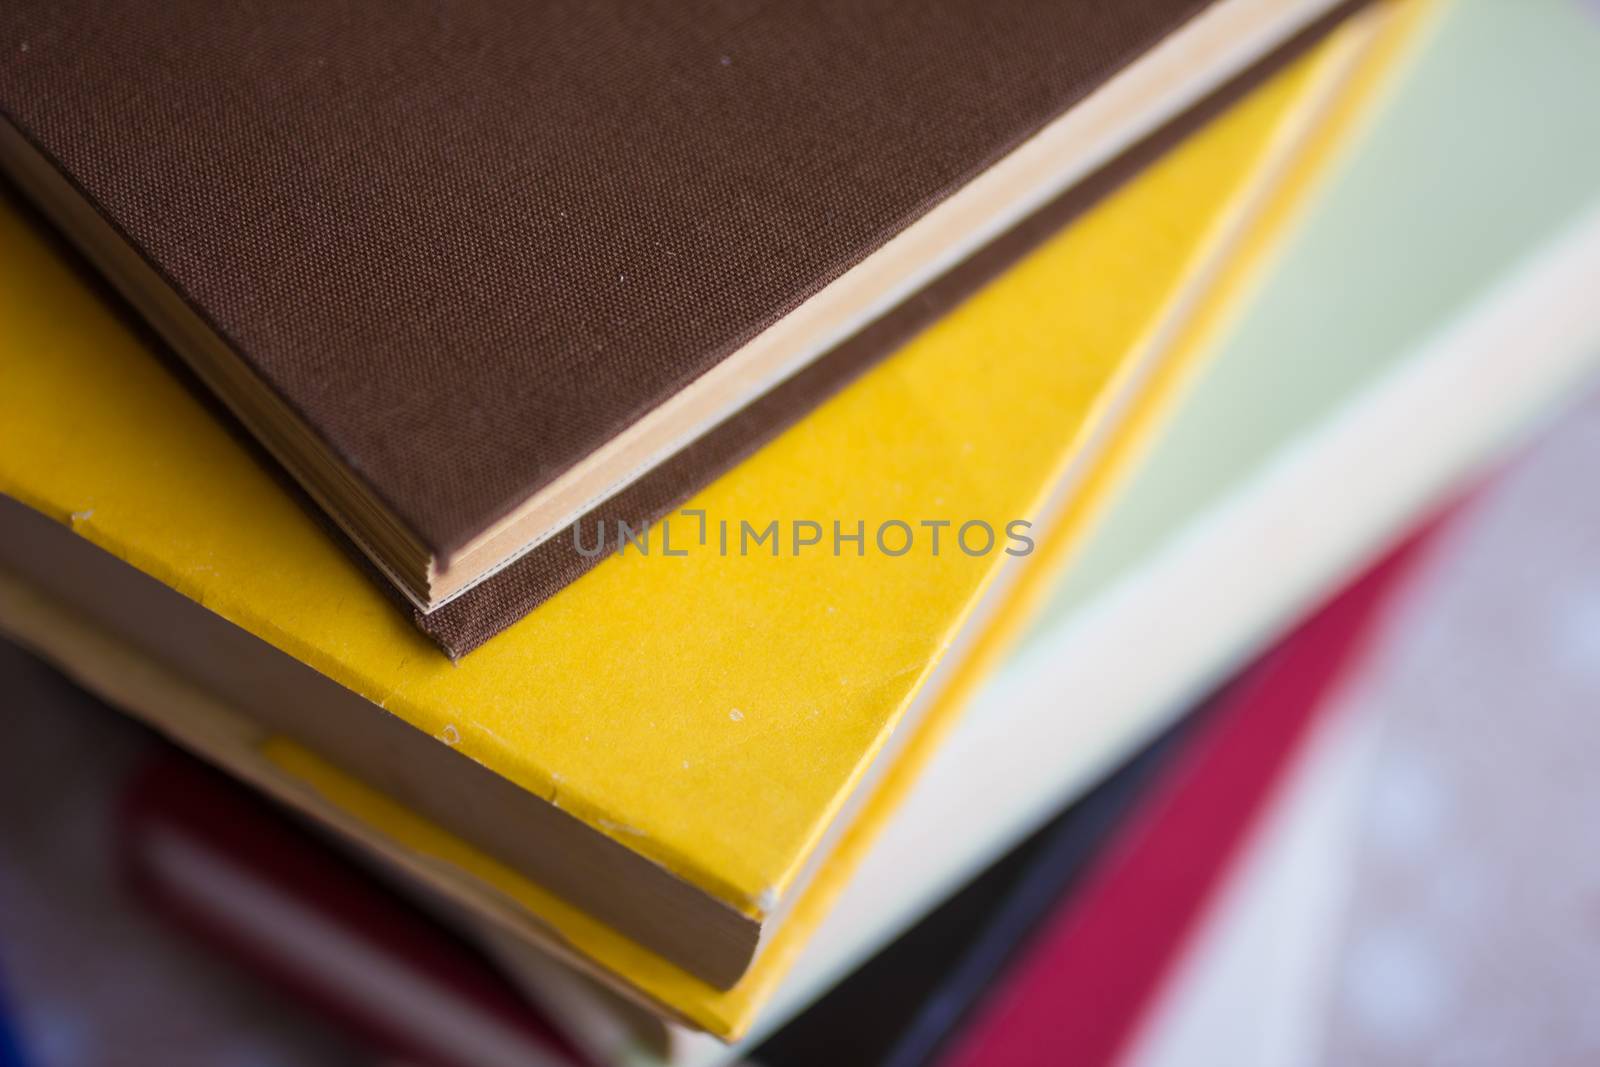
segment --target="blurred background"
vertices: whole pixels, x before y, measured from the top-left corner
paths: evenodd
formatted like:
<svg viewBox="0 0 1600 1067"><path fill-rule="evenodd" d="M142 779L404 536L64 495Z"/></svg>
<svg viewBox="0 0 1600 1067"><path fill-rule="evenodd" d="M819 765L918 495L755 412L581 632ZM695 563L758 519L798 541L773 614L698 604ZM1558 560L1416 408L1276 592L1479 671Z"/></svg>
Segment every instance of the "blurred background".
<svg viewBox="0 0 1600 1067"><path fill-rule="evenodd" d="M1556 416L1533 445L1457 503L1417 547L1250 827L1238 856L1207 896L1119 1058L1125 1064L1588 1064L1600 1058L1600 851L1593 840L1600 812L1600 626L1600 393ZM140 884L139 862L118 836L150 807L149 773L189 759L15 647L0 644L6 742L0 746L0 923L5 1065L147 1064L246 1067L399 1062L303 986L265 972L214 930L207 937ZM880 996L898 980L894 973L872 975L880 990L842 989L844 997ZM804 1043L804 1032L774 1038L775 1058ZM279 814L291 832L319 848L314 832ZM203 776L202 802L216 789L244 789ZM248 854L255 847L243 822L236 847ZM1144 878L1177 877L1157 863ZM429 922L419 911L396 922Z"/></svg>

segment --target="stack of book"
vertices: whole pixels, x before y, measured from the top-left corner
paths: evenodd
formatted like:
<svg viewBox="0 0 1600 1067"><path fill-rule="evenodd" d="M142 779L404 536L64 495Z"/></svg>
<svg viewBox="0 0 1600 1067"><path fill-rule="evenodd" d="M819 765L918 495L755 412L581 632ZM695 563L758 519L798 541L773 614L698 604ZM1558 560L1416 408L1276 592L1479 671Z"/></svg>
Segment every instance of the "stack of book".
<svg viewBox="0 0 1600 1067"><path fill-rule="evenodd" d="M1577 0L1242 0L741 4L517 3L398 10L362 2L280 11L144 2L108 11L72 0L0 12L0 345L0 627L101 696L322 827L388 882L471 935L579 1051L602 1062L721 1063L773 1033L1162 731L1179 712L1390 546L1585 379L1600 352L1600 20ZM145 858L149 878L205 855L171 834ZM535 1027L508 1021L476 1061L495 1062ZM188 878L224 901L237 882Z"/></svg>

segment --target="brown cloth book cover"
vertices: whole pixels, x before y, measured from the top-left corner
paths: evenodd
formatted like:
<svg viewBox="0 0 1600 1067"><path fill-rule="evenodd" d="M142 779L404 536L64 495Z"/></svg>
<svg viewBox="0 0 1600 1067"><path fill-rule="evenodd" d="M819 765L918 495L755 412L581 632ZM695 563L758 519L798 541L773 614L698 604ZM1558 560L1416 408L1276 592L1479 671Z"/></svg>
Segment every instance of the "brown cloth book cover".
<svg viewBox="0 0 1600 1067"><path fill-rule="evenodd" d="M137 291L130 296L415 605L421 625L454 654L470 651L590 566L558 532L602 503L621 516L664 512L769 437L906 332L873 327L893 301L833 315L782 358L743 372L742 384L625 472L586 486L532 538L492 544L448 597L427 590L440 562L505 528L520 509L839 284L929 214L1172 37L1205 23L1220 45L1202 40L1182 58L1196 84L1159 105L1129 97L1107 114L1126 150L1337 6L1314 0L985 0L758 2L739 0L485 0L472 4L305 2L275 4L13 0L0 8L0 102L6 166L58 221L71 214L28 169L35 158L132 252L120 268L114 254L85 248L126 292L152 276L229 356L220 361ZM422 583L408 579L384 540L420 548ZM306 435L302 447L273 440L261 425L281 415ZM927 286L948 263L896 276ZM62 226L82 246L93 241L69 216ZM238 389L268 397L253 415ZM1089 159L1080 178L1116 169ZM939 246L971 254L960 233Z"/></svg>

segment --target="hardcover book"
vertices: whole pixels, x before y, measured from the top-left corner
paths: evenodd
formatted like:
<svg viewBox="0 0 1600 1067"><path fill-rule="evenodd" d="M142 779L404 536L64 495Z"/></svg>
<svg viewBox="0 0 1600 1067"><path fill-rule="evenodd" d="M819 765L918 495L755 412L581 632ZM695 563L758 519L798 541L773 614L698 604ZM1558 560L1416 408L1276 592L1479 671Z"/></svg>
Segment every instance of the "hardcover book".
<svg viewBox="0 0 1600 1067"><path fill-rule="evenodd" d="M462 655L590 567L563 537L587 514L647 521L670 509L888 348L873 331L906 300L1042 207L1082 185L1274 50L1354 5L1333 0L946 0L922 5L834 0L819 4L487 2L464 6L305 3L268 9L190 1L99 5L21 0L0 10L0 163L125 295L413 606L422 628ZM483 582L491 584L450 614L430 617Z"/></svg>

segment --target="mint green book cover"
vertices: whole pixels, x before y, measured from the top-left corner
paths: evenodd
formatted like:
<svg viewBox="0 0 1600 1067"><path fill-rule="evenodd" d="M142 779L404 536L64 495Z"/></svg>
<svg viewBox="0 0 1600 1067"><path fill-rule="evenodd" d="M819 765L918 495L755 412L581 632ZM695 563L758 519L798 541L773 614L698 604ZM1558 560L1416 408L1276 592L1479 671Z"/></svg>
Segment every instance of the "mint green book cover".
<svg viewBox="0 0 1600 1067"><path fill-rule="evenodd" d="M1035 645L1090 601L1130 575L1189 520L1217 506L1275 457L1404 363L1439 326L1463 316L1514 268L1576 223L1600 201L1600 4L1578 0L1457 0L1446 4L1424 49L1372 126L1359 152L1339 176L1181 403L1133 478L1053 593L1027 644ZM1346 507L1360 487L1327 486L1327 506Z"/></svg>

